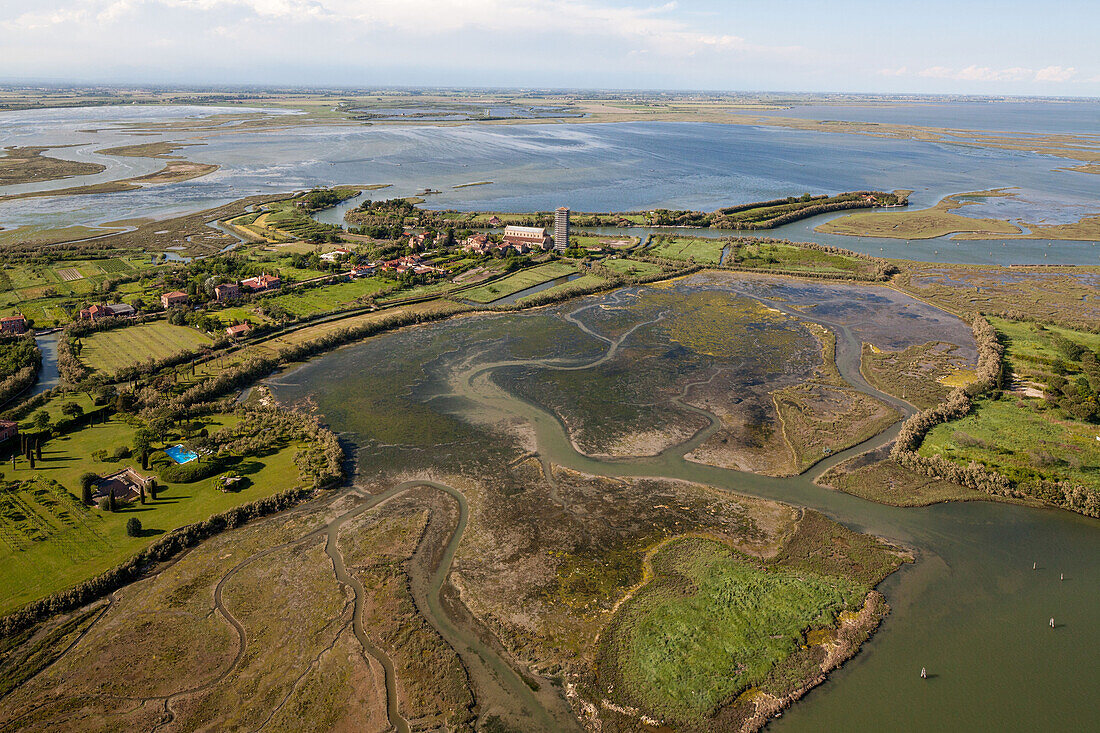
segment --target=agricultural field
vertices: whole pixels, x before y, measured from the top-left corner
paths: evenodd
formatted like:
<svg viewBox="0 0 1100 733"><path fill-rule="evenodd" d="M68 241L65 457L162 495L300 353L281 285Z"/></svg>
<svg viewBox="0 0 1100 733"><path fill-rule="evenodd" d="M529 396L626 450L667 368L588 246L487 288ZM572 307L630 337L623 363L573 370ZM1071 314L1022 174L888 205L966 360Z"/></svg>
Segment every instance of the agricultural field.
<svg viewBox="0 0 1100 733"><path fill-rule="evenodd" d="M5 507L0 526L5 541L0 549L0 614L35 599L74 585L116 565L169 530L201 520L222 511L296 486L300 477L294 458L301 446L292 443L261 457L247 457L225 467L249 479L246 489L224 493L215 488L215 476L187 484L157 481L163 488L156 501L129 506L113 513L81 505L79 476L89 469L104 476L131 465L140 470L140 458L100 461L91 457L94 451L132 445L135 428L123 418L115 415L104 424L95 424L46 441L42 458L32 470L26 459L19 459L15 468L5 464L3 471L4 482L20 482L14 491L9 483L4 489ZM201 421L210 432L236 423L234 415L215 415ZM126 535L126 522L131 516L140 518L144 530L139 538ZM143 474L156 475L152 469Z"/></svg>
<svg viewBox="0 0 1100 733"><path fill-rule="evenodd" d="M697 262L704 264L717 264L721 262L723 249L729 246L729 242L716 239L684 237L680 236L655 236L649 249L645 252L653 256L681 260L693 259Z"/></svg>
<svg viewBox="0 0 1100 733"><path fill-rule="evenodd" d="M573 265L563 262L551 262L511 274L501 279L472 288L461 293L461 298L477 303L488 303L546 282L575 273L577 269Z"/></svg>
<svg viewBox="0 0 1100 733"><path fill-rule="evenodd" d="M370 298L380 292L394 287L396 282L380 277L364 278L270 296L263 298L262 302L280 308L297 317L303 317L325 312L339 310L357 305L365 305ZM226 316L228 311L219 311L220 315Z"/></svg>
<svg viewBox="0 0 1100 733"><path fill-rule="evenodd" d="M150 360L157 360L185 351L194 351L211 345L213 341L209 336L191 327L174 325L163 320L93 333L81 339L82 346L79 350L79 360L92 369L107 374L112 374L123 368Z"/></svg>

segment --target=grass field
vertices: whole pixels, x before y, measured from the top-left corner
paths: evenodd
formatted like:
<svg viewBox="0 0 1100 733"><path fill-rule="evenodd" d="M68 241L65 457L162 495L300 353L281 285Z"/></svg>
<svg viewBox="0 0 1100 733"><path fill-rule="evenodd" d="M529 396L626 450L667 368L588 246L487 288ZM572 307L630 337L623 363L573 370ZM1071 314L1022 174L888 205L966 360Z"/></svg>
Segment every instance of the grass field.
<svg viewBox="0 0 1100 733"><path fill-rule="evenodd" d="M192 351L211 344L211 338L194 328L172 325L163 320L129 327L94 333L83 339L83 348L78 356L84 364L95 370L111 374L122 368L153 359L158 359L184 351Z"/></svg>
<svg viewBox="0 0 1100 733"><path fill-rule="evenodd" d="M396 283L377 277L370 277L313 288L297 292L290 292L268 298L269 302L283 308L295 316L306 316L341 309L355 304L361 299L366 299Z"/></svg>
<svg viewBox="0 0 1100 733"><path fill-rule="evenodd" d="M1047 379L1053 372L1054 366L1059 363L1067 370L1067 374L1075 374L1079 367L1055 346L1054 339L1058 336L1067 339L1095 352L1100 352L1100 334L1086 332L1057 327L1003 319L991 318L990 322L1003 337L1006 350L1006 358L1015 374L1025 377Z"/></svg>
<svg viewBox="0 0 1100 733"><path fill-rule="evenodd" d="M79 476L88 469L104 475L128 466L141 467L133 458L115 462L95 462L90 453L103 447L109 450L132 443L134 428L116 416L104 424L96 424L70 434L50 439L43 449L43 458L32 471L24 458L13 469L9 462L2 470L6 481L30 481L40 477L32 491L3 490L0 532L0 613L76 584L123 561L167 531L295 486L300 478L294 459L298 446L291 444L262 458L246 458L232 469L251 480L250 485L238 492L223 493L215 488L213 477L189 484L160 483L164 488L157 500L113 513L82 505L79 500ZM139 517L143 526L142 537L128 537L124 526L130 517ZM234 416L215 416L206 420L210 431L236 422ZM72 498L59 493L44 481L58 482Z"/></svg>
<svg viewBox="0 0 1100 733"><path fill-rule="evenodd" d="M788 245L765 243L748 243L737 247L735 256L727 259L726 263L761 269L802 270L806 271L851 274L875 270L874 263L854 257Z"/></svg>
<svg viewBox="0 0 1100 733"><path fill-rule="evenodd" d="M963 465L976 461L1015 481L1024 482L1042 478L1065 480L1100 488L1100 441L1096 441L1097 429L1095 425L1077 421L1061 419L1048 412L1037 412L1030 407L1034 400L1020 400L1006 397L998 400L981 400L971 414L959 420L939 425L929 432L919 450L921 455L938 455Z"/></svg>
<svg viewBox="0 0 1100 733"><path fill-rule="evenodd" d="M644 262L628 259L606 259L602 263L607 268L619 274L630 276L645 277L656 274L661 271L661 267L654 263Z"/></svg>
<svg viewBox="0 0 1100 733"><path fill-rule="evenodd" d="M698 262L708 264L718 264L721 260L722 251L729 243L714 239L682 237L655 238L647 253L659 257L682 260L693 259Z"/></svg>
<svg viewBox="0 0 1100 733"><path fill-rule="evenodd" d="M867 590L860 582L810 571L769 567L711 540L686 539L672 543L652 559L655 579L624 605L610 640L621 685L651 714L696 725L743 689L762 684L774 667L801 647L806 629L833 627L840 612L858 606Z"/></svg>
<svg viewBox="0 0 1100 733"><path fill-rule="evenodd" d="M473 288L461 294L464 299L479 303L488 303L498 299L557 278L572 274L577 271L571 264L562 262L551 262L512 274L502 279Z"/></svg>
<svg viewBox="0 0 1100 733"><path fill-rule="evenodd" d="M548 295L555 295L564 291L571 290L577 290L590 287L599 286L607 281L597 275L585 274L578 278L566 283L562 283L537 293L521 298L517 303L521 305L533 298L545 297Z"/></svg>

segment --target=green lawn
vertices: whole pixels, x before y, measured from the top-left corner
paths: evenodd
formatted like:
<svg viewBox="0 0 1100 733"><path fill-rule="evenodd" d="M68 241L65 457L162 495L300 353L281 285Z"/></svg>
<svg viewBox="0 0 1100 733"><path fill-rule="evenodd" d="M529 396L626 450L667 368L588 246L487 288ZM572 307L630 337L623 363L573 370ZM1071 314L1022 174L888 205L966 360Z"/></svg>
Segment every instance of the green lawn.
<svg viewBox="0 0 1100 733"><path fill-rule="evenodd" d="M214 476L191 484L161 483L164 491L144 506L137 504L114 514L81 505L79 476L89 470L104 476L129 466L142 468L136 458L104 463L91 457L92 451L130 444L135 429L116 416L104 425L91 425L77 432L49 440L34 471L23 458L13 470L10 462L3 466L4 482L40 478L56 481L72 495L73 501L50 490L37 499L26 491L0 493L0 613L71 586L115 566L171 529L206 519L211 515L295 487L300 477L293 459L299 445L292 444L268 455L244 458L230 469L252 481L239 492L224 493L214 488ZM220 415L205 419L210 432L237 421L233 415ZM126 522L131 516L140 518L144 531L141 537L126 536Z"/></svg>
<svg viewBox="0 0 1100 733"><path fill-rule="evenodd" d="M1039 478L1067 480L1100 488L1100 441L1096 441L1097 427L1087 423L1059 418L1050 412L1037 412L1030 406L1036 404L1036 400L1024 400L1021 408L1012 396L996 400L980 400L972 413L959 420L939 425L929 432L919 450L922 455L940 455L962 465L976 461L1015 481L1027 482Z"/></svg>
<svg viewBox="0 0 1100 733"><path fill-rule="evenodd" d="M603 265L615 272L623 275L644 277L656 274L661 271L661 267L655 263L645 262L627 259L607 259L602 262Z"/></svg>
<svg viewBox="0 0 1100 733"><path fill-rule="evenodd" d="M837 614L860 605L867 588L855 581L809 571L764 566L716 542L705 540L680 540L661 550L653 559L655 578L622 607L621 616L610 630L611 659L623 690L652 713L679 721L702 722L718 707L742 690L763 683L773 668L801 647L805 630L835 626Z"/></svg>
<svg viewBox="0 0 1100 733"><path fill-rule="evenodd" d="M158 359L184 351L192 351L211 344L213 339L194 328L173 325L164 320L94 333L83 339L83 348L79 355L80 360L91 368L111 375L119 369L152 359Z"/></svg>
<svg viewBox="0 0 1100 733"><path fill-rule="evenodd" d="M716 239L681 237L669 237L667 238L655 238L654 243L648 253L654 256L685 260L692 258L697 262L709 264L718 264L721 259L722 250L728 243Z"/></svg>
<svg viewBox="0 0 1100 733"><path fill-rule="evenodd" d="M393 281L377 277L369 277L296 292L291 292L270 298L269 301L285 309L296 316L304 316L341 309L354 305L357 300L367 298L392 285Z"/></svg>
<svg viewBox="0 0 1100 733"><path fill-rule="evenodd" d="M756 244L744 244L737 249L737 262L730 259L726 264L736 264L747 267L766 269L801 270L820 272L851 273L874 268L873 263L853 257L787 245L764 243Z"/></svg>
<svg viewBox="0 0 1100 733"><path fill-rule="evenodd" d="M560 284L534 294L526 296L516 302L521 305L525 302L533 298L539 298L558 293L567 290L586 288L600 285L606 282L604 279L596 275L586 274L578 278L569 282Z"/></svg>
<svg viewBox="0 0 1100 733"><path fill-rule="evenodd" d="M551 262L511 274L502 279L473 288L460 294L463 298L477 303L488 303L526 289L577 272L573 265L563 262Z"/></svg>

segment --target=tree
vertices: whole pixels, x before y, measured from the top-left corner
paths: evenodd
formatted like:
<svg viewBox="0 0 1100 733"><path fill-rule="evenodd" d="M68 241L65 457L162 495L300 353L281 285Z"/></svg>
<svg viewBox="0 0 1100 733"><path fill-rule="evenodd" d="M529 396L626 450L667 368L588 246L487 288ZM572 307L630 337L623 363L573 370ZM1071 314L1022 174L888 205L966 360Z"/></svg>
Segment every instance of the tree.
<svg viewBox="0 0 1100 733"><path fill-rule="evenodd" d="M117 505L113 489L108 493L108 507L109 511L113 512L117 511Z"/></svg>
<svg viewBox="0 0 1100 733"><path fill-rule="evenodd" d="M136 517L132 517L127 520L126 529L127 535L133 537L137 537L141 535L142 529L141 521Z"/></svg>
<svg viewBox="0 0 1100 733"><path fill-rule="evenodd" d="M93 504L93 500L91 484L82 485L82 500L85 505Z"/></svg>
<svg viewBox="0 0 1100 733"><path fill-rule="evenodd" d="M43 431L47 429L50 423L50 417L47 411L43 410L38 410L33 417L33 424L38 430Z"/></svg>
<svg viewBox="0 0 1100 733"><path fill-rule="evenodd" d="M151 449L151 445L153 437L151 432L148 428L142 427L136 430L134 435L133 442L134 452L140 454L143 471L148 468L148 456Z"/></svg>
<svg viewBox="0 0 1100 733"><path fill-rule="evenodd" d="M107 496L101 497L97 505L100 510L105 511L111 511L111 500Z"/></svg>
<svg viewBox="0 0 1100 733"><path fill-rule="evenodd" d="M150 497L155 501L157 497L158 486L157 482L155 478L150 478L148 486Z"/></svg>
<svg viewBox="0 0 1100 733"><path fill-rule="evenodd" d="M146 491L144 486L140 486L140 504L146 504Z"/></svg>
<svg viewBox="0 0 1100 733"><path fill-rule="evenodd" d="M71 417L76 418L84 414L84 410L77 402L66 402L61 407L62 413Z"/></svg>

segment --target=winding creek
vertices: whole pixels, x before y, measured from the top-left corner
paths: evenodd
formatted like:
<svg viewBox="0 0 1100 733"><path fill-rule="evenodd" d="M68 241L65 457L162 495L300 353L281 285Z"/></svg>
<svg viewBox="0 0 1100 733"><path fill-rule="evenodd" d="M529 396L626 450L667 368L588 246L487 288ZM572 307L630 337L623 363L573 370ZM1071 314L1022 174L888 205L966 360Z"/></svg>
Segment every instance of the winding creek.
<svg viewBox="0 0 1100 733"><path fill-rule="evenodd" d="M493 371L518 364L567 369L589 369L610 358L633 329L614 339L589 331L608 345L604 354L583 363L564 360L515 359L486 363L473 358L444 377L469 417L502 416L524 420L534 432L541 461L599 476L662 477L689 481L817 509L852 528L884 536L917 549L920 559L887 579L881 588L894 610L863 651L769 728L774 730L797 731L878 729L901 726L912 731L1040 729L1088 730L1100 713L1092 675L1100 645L1097 521L1065 512L986 502L944 504L923 508L899 508L881 505L815 485L812 480L833 464L892 439L899 425L857 446L835 454L798 477L775 478L693 463L683 458L711 427L682 444L651 458L597 459L578 453L558 416L501 388L490 377ZM439 597L465 525L465 510L429 584L419 583L418 606L469 665L486 667L501 688L519 695L515 703L529 714L534 700L521 681L477 635L449 616ZM321 358L295 375L284 375L275 393L336 393L351 386L345 367L360 344ZM910 412L913 408L868 386L859 373L860 340L847 328L823 321L837 336L837 366L852 386ZM537 712L531 726L554 730L551 710ZM413 483L434 486L464 503L455 490L426 480ZM566 317L576 323L575 316L590 305L583 302ZM922 666L931 672L927 681L918 677ZM1046 622L1053 616L1058 624L1052 631Z"/></svg>

